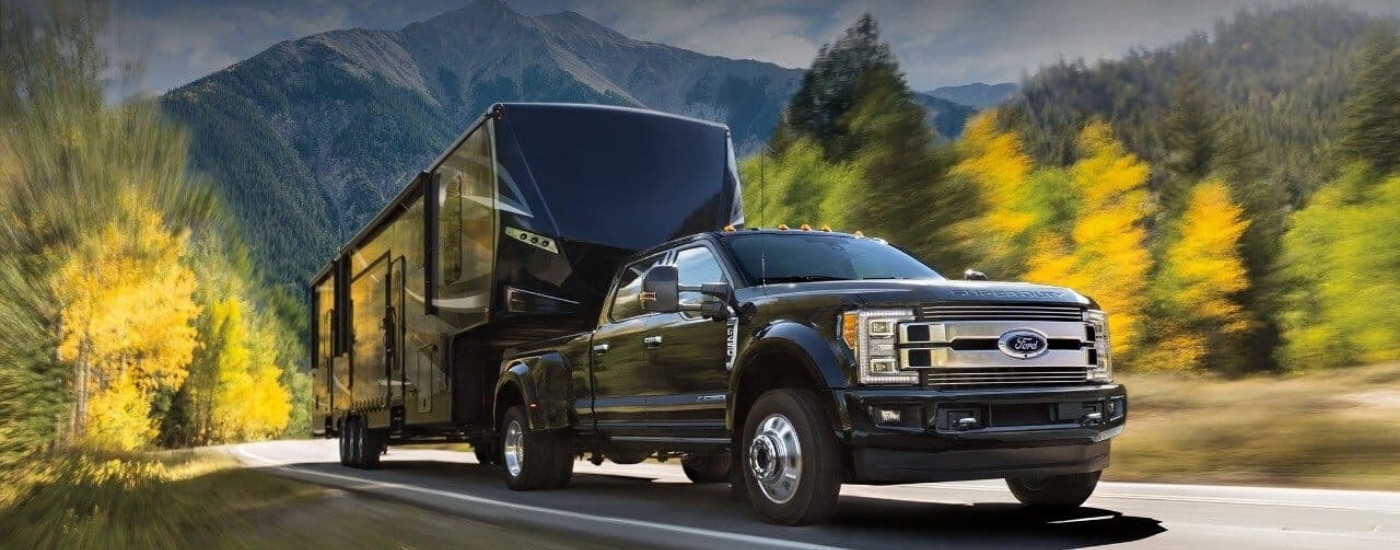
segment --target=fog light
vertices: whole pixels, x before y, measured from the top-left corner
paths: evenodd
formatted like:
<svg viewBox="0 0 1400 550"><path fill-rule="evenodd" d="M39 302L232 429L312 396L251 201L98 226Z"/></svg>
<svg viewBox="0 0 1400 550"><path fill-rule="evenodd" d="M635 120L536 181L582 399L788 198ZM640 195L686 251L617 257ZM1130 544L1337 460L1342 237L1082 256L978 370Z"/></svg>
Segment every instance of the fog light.
<svg viewBox="0 0 1400 550"><path fill-rule="evenodd" d="M881 424L900 424L902 421L902 413L900 409L894 408L877 408L877 412L878 422Z"/></svg>
<svg viewBox="0 0 1400 550"><path fill-rule="evenodd" d="M1109 421L1115 421L1124 417L1126 413L1126 402L1124 398L1120 397L1114 397L1109 400L1107 404L1107 410Z"/></svg>

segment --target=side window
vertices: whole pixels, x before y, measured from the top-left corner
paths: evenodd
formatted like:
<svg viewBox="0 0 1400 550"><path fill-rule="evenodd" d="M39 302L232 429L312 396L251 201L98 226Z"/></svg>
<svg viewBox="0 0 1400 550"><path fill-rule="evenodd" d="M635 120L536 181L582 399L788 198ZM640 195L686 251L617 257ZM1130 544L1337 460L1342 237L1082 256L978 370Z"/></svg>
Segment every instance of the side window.
<svg viewBox="0 0 1400 550"><path fill-rule="evenodd" d="M694 247L682 250L678 252L675 263L679 277L679 283L683 285L699 285L703 283L724 282L728 280L716 258L708 248L702 247ZM698 304L703 300L703 295L698 292L682 292L679 297L681 303Z"/></svg>
<svg viewBox="0 0 1400 550"><path fill-rule="evenodd" d="M494 176L489 128L483 125L466 139L458 149L452 152L438 169L440 214L439 224L440 282L439 297L454 298L490 294L490 274L495 243Z"/></svg>
<svg viewBox="0 0 1400 550"><path fill-rule="evenodd" d="M660 263L665 254L652 256L629 265L622 272L618 290L615 295L611 308L610 319L615 323L644 313L638 298L641 290L641 275L649 268Z"/></svg>

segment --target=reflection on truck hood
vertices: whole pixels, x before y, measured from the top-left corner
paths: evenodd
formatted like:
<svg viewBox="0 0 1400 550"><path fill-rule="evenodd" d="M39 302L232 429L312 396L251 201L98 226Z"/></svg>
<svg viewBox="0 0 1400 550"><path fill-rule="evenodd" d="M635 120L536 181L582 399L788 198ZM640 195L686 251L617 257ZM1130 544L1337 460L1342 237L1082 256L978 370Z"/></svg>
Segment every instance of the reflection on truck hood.
<svg viewBox="0 0 1400 550"><path fill-rule="evenodd" d="M760 292L769 297L821 294L842 295L863 305L877 306L888 305L913 305L932 302L998 302L1075 304L1094 308L1098 305L1087 297L1066 288L1018 282L963 281L945 280L877 280L873 279L772 284L759 288Z"/></svg>

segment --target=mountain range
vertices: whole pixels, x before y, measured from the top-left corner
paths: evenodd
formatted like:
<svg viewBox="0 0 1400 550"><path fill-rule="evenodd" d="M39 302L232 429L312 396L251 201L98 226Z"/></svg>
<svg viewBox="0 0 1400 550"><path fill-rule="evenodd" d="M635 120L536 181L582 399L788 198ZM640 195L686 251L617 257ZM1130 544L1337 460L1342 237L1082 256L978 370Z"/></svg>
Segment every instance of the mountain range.
<svg viewBox="0 0 1400 550"><path fill-rule="evenodd" d="M492 103L503 101L579 102L636 106L728 123L740 155L756 151L769 136L803 72L753 60L735 60L630 38L573 12L525 17L498 0L479 0L473 4L397 30L342 29L277 44L255 56L167 93L161 100L165 112L192 132L192 164L217 185L258 261L276 281L299 282L321 266L341 242L361 226ZM956 136L973 108L927 94L917 98L929 111L929 123L946 138Z"/></svg>

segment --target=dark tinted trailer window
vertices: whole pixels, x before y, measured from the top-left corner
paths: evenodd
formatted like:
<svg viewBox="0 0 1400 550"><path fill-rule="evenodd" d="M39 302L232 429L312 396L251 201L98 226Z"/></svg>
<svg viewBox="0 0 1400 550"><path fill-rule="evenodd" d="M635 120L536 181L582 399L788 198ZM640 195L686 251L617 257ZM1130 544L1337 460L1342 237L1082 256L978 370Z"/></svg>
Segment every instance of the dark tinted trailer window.
<svg viewBox="0 0 1400 550"><path fill-rule="evenodd" d="M872 239L833 234L795 232L783 234L758 233L733 235L724 239L745 276L761 284L829 280L886 279L943 279L937 272L897 248Z"/></svg>
<svg viewBox="0 0 1400 550"><path fill-rule="evenodd" d="M726 184L737 187L737 179L726 172L730 169L727 132L721 127L674 117L620 110L539 106L506 108L500 123L502 146L518 147L525 165L522 172L510 174L513 181L533 180L562 237L627 249L643 249L673 238L716 229L728 223L737 189L726 191Z"/></svg>

